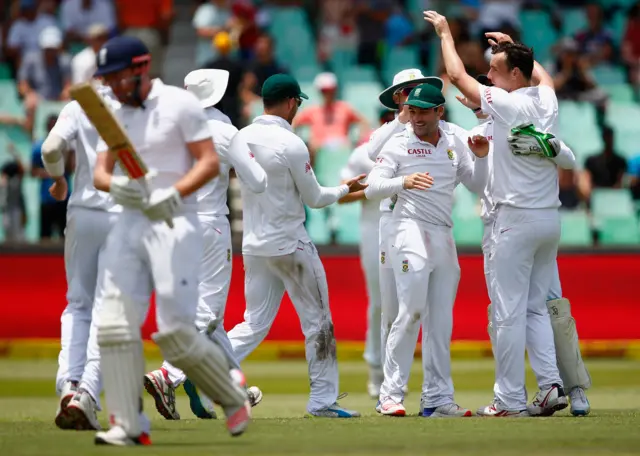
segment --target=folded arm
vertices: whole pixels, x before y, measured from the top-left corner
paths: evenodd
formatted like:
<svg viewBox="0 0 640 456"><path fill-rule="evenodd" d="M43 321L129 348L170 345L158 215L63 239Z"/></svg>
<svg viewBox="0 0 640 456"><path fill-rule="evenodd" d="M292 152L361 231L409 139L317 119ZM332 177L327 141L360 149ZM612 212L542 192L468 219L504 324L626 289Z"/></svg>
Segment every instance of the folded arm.
<svg viewBox="0 0 640 456"><path fill-rule="evenodd" d="M242 182L254 193L261 193L265 191L267 184L266 174L262 167L258 164L250 150L248 144L236 133L230 144L228 158Z"/></svg>

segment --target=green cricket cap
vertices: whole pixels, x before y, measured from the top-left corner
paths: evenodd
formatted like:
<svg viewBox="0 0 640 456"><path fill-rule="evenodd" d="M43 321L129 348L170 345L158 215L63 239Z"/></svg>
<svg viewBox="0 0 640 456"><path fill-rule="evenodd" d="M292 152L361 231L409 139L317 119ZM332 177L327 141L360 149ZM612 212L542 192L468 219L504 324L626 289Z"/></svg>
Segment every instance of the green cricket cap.
<svg viewBox="0 0 640 456"><path fill-rule="evenodd" d="M263 85L261 93L263 99L272 100L283 100L287 98L297 98L308 99L308 96L301 91L299 84L291 75L281 73L273 75L266 79Z"/></svg>
<svg viewBox="0 0 640 456"><path fill-rule="evenodd" d="M445 104L445 99L440 89L432 85L424 83L417 86L410 93L407 100L404 104L409 106L413 106L418 108L425 109L433 108Z"/></svg>

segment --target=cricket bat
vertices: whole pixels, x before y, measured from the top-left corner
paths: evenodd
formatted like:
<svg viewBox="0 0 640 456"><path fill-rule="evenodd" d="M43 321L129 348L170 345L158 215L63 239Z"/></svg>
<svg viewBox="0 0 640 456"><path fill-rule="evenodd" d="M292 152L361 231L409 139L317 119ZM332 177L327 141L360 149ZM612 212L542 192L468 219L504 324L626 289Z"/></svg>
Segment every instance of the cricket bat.
<svg viewBox="0 0 640 456"><path fill-rule="evenodd" d="M71 97L79 103L88 118L107 145L130 179L137 181L149 197L150 192L145 176L148 170L129 138L125 130L97 90L91 83L79 83L70 88ZM173 229L173 223L170 219L165 222Z"/></svg>

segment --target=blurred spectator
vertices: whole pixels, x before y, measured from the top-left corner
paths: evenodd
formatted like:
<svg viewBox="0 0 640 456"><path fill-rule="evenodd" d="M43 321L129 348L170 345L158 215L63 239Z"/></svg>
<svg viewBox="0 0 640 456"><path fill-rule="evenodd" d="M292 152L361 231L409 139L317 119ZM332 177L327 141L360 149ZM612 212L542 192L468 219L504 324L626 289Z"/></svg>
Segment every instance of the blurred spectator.
<svg viewBox="0 0 640 456"><path fill-rule="evenodd" d="M358 64L370 64L379 66L378 53L378 43L384 39L385 29L385 25L396 4L393 0L356 0L355 10L359 36L358 59Z"/></svg>
<svg viewBox="0 0 640 456"><path fill-rule="evenodd" d="M289 72L279 64L274 57L273 40L268 34L261 34L257 40L255 48L255 59L249 63L245 74L243 83L244 89L250 91L254 94L259 96L261 92L262 86L265 80L275 74Z"/></svg>
<svg viewBox="0 0 640 456"><path fill-rule="evenodd" d="M470 34L468 22L462 18L454 18L449 21L451 33L454 40L457 52L463 63L468 74L474 77L481 74L487 74L489 67L483 48L478 40L473 40ZM449 80L443 65L442 58L440 57L439 73L445 82Z"/></svg>
<svg viewBox="0 0 640 456"><path fill-rule="evenodd" d="M627 169L626 159L614 151L614 131L609 127L603 128L602 137L605 145L603 151L599 154L589 157L586 162L585 168L588 174L590 186L594 188L620 188L621 186L623 177Z"/></svg>
<svg viewBox="0 0 640 456"><path fill-rule="evenodd" d="M16 67L20 65L21 56L30 51L38 51L40 48L38 39L41 33L46 27L57 27L57 23L55 18L47 14L39 14L37 8L37 0L20 0L20 15L18 19L13 22L8 32L7 43L7 49L8 57L14 60Z"/></svg>
<svg viewBox="0 0 640 456"><path fill-rule="evenodd" d="M230 27L231 10L229 6L229 0L210 0L200 5L196 11L192 22L193 26L196 30L198 37L198 41L196 49L196 65L200 67L218 57L218 49L211 45L214 38L217 34L223 31L227 31Z"/></svg>
<svg viewBox="0 0 640 456"><path fill-rule="evenodd" d="M330 142L349 143L349 129L354 124L360 124L360 138L365 139L370 130L367 120L353 109L348 103L337 99L337 92L338 86L336 76L332 73L321 73L314 79L314 84L321 93L323 98L323 104L304 109L294 118L293 127L310 126L310 136L309 147L312 158L318 150Z"/></svg>
<svg viewBox="0 0 640 456"><path fill-rule="evenodd" d="M239 93L244 71L243 66L236 60L229 57L232 50L232 45L230 37L227 32L220 32L214 37L212 45L217 49L218 57L206 63L202 68L219 69L227 70L229 73L229 79L226 92L216 107L226 114L234 125L240 126L240 98Z"/></svg>
<svg viewBox="0 0 640 456"><path fill-rule="evenodd" d="M614 46L613 33L604 27L604 16L603 11L600 5L591 3L585 7L588 23L587 29L577 33L575 37L578 44L581 55L587 56L592 66L615 63L616 58L614 50Z"/></svg>
<svg viewBox="0 0 640 456"><path fill-rule="evenodd" d="M561 204L561 209L566 209L570 210L578 208L584 202L588 201L591 191L589 179L584 177L584 173L577 169L566 169L558 168L559 177L559 197Z"/></svg>
<svg viewBox="0 0 640 456"><path fill-rule="evenodd" d="M232 41L238 43L241 59L245 60L249 60L256 56L259 39L261 35L258 27L256 21L257 12L255 7L251 3L244 0L239 0L234 3L232 7L232 16L230 22Z"/></svg>
<svg viewBox="0 0 640 456"><path fill-rule="evenodd" d="M49 189L53 183L53 180L47 172L44 167L41 154L42 140L34 142L32 153L31 176L40 179L40 239L43 241L50 241L55 231L60 239L64 238L64 231L66 227L66 220L67 200L63 201L57 201L49 194ZM69 154L66 161L66 170L65 177L68 183L73 167L73 154ZM47 119L47 132L51 131L57 120L57 116L52 116Z"/></svg>
<svg viewBox="0 0 640 456"><path fill-rule="evenodd" d="M27 117L27 129L32 129L36 106L40 99L55 101L68 99L71 82L70 57L62 51L62 32L56 27L49 27L42 31L39 38L41 50L28 52L24 57L18 73L19 90L24 97Z"/></svg>
<svg viewBox="0 0 640 456"><path fill-rule="evenodd" d="M318 46L318 59L323 64L330 60L335 49L344 49L355 50L358 45L358 36L355 18L354 0L326 0L321 3L320 24Z"/></svg>
<svg viewBox="0 0 640 456"><path fill-rule="evenodd" d="M60 16L63 30L65 33L65 42L70 43L85 43L90 37L90 28L95 24L102 24L106 29L108 33L116 29L116 25L115 12L113 7L112 0L62 0Z"/></svg>
<svg viewBox="0 0 640 456"><path fill-rule="evenodd" d="M118 17L119 28L124 34L134 36L143 41L148 48L152 56L150 73L152 77L160 77L163 71L166 48L169 42L169 36L170 28L174 14L173 9L173 0L115 0Z"/></svg>
<svg viewBox="0 0 640 456"><path fill-rule="evenodd" d="M27 219L25 200L22 188L22 184L25 171L24 167L13 145L9 143L8 152L13 157L11 161L4 163L0 171L0 212L3 214L2 219L6 242L19 242L24 240L24 235Z"/></svg>
<svg viewBox="0 0 640 456"><path fill-rule="evenodd" d="M601 111L605 108L608 97L606 93L601 89L597 87L596 82L588 70L590 66L588 57L582 56L578 53L578 43L571 38L566 38L560 42L560 56L556 63L554 81L556 93L558 98L567 100L584 101L595 103L596 107Z"/></svg>
<svg viewBox="0 0 640 456"><path fill-rule="evenodd" d="M633 5L628 14L628 19L624 36L622 42L622 47L621 51L623 60L628 70L628 74L629 82L635 86L637 91L640 86L640 2Z"/></svg>
<svg viewBox="0 0 640 456"><path fill-rule="evenodd" d="M86 38L87 47L73 57L71 61L71 73L72 83L75 84L91 80L96 70L96 55L104 43L108 40L109 34L109 30L105 25L99 24L94 24L87 29Z"/></svg>
<svg viewBox="0 0 640 456"><path fill-rule="evenodd" d="M630 159L628 163L628 168L627 173L629 177L629 187L631 191L633 197L635 201L640 201L640 155L636 155L636 156Z"/></svg>
<svg viewBox="0 0 640 456"><path fill-rule="evenodd" d="M386 45L389 47L399 46L407 44L410 42L414 35L414 29L412 21L400 6L395 6L392 13L385 23Z"/></svg>
<svg viewBox="0 0 640 456"><path fill-rule="evenodd" d="M508 30L519 30L521 25L519 17L522 4L522 0L486 0L476 1L466 1L467 6L472 6L472 4L477 3L479 7L477 20L471 33L478 33L481 39L486 39L483 35L487 32Z"/></svg>

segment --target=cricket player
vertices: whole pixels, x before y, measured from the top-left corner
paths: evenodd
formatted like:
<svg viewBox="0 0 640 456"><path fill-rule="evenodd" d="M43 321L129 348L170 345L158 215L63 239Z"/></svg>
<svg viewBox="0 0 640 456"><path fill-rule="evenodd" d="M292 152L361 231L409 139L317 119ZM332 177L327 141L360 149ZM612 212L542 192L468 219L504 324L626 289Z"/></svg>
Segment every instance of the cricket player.
<svg viewBox="0 0 640 456"><path fill-rule="evenodd" d="M369 363L371 367L369 376L368 391L372 398L378 399L381 384L384 376L382 368L384 364L385 348L390 329L398 314L398 303L395 280L391 263L387 259L390 248L388 241L390 237L388 231L390 218L394 203L392 198L381 199L379 207L380 212L378 236L379 246L378 256L379 260L378 272L379 276L381 311L381 344L380 363L378 368ZM412 89L418 85L424 83L431 84L441 90L444 82L438 77L425 77L419 69L405 69L395 75L391 86L385 89L379 96L379 101L384 106L397 112L394 120L383 125L376 130L367 144L367 151L370 160L374 162L385 144L394 135L404 131L408 125L410 129L408 108L403 105ZM406 384L402 390L408 394L408 388Z"/></svg>
<svg viewBox="0 0 640 456"><path fill-rule="evenodd" d="M470 410L459 407L454 401L450 367L450 344L453 321L453 307L460 275L452 229L453 194L456 186L461 182L472 191L479 193L486 185L488 174L487 157L489 150L488 140L480 136L463 138L457 126L441 121L445 100L441 90L429 84L421 84L412 90L405 104L409 109L412 128L396 135L384 146L368 179L369 187L365 192L368 198L397 196L391 222L391 261L395 277L399 304L398 315L392 326L387 343L383 382L376 410L385 415L405 416L403 388L408 379L417 337L422 322L424 335L423 362L425 373L421 403L421 415L437 417L464 417L473 415ZM471 151L477 157L475 161L470 159Z"/></svg>
<svg viewBox="0 0 640 456"><path fill-rule="evenodd" d="M267 335L276 315L285 291L289 294L300 319L304 336L310 380L310 399L307 405L308 414L319 417L350 418L359 416L358 412L345 409L338 405L338 373L334 330L329 306L327 281L322 263L304 227L304 204L314 208L320 208L336 202L349 193L364 189L367 185L357 182L366 176L359 175L336 187L323 187L319 185L310 164L309 152L303 141L293 133L291 123L306 95L301 92L298 82L289 75L276 74L266 80L262 89L264 113L238 133L239 139L247 143L256 160L266 172L268 185L265 192L258 194L242 185L243 211L243 252L245 272L245 290L246 308L243 322L232 329L228 334L237 357L240 362L255 349Z"/></svg>
<svg viewBox="0 0 640 456"><path fill-rule="evenodd" d="M535 343L528 346L529 358L541 389L530 406L533 412L562 410L568 403L557 367L552 327L546 302L554 271L560 234L557 163L537 155L513 154L508 139L515 127L531 123L542 132L551 131L556 120L558 107L552 80L546 73L538 71L539 85L533 85L532 76L538 64L534 61L532 50L521 44L501 43L494 47L488 76L495 87L484 86L467 74L457 53L446 19L434 11L424 11L425 20L433 24L442 44L443 59L449 78L468 100L493 117L493 159L492 194L495 210L489 263L491 310L491 324L495 331L493 351L496 361L496 378L493 403L478 410L478 415L501 417L529 415L525 385L525 346L535 338ZM550 147L547 143L546 150L553 157ZM542 141L549 139L541 136Z"/></svg>
<svg viewBox="0 0 640 456"><path fill-rule="evenodd" d="M55 420L56 425L62 429L93 430L101 429L96 416L96 409L100 409L100 371L92 368L85 370L94 302L99 271L103 267L105 246L108 234L122 209L122 195L118 194L115 186L112 194L97 190L93 184L93 173L96 160L96 146L100 137L75 100L64 106L55 125L43 143L42 150L43 163L47 171L55 180L49 192L58 200L65 200L68 190L65 175L64 154L73 149L76 155L76 168L74 173L73 190L69 200L65 241L65 270L68 287L67 296L67 305L61 316L61 348L58 360L59 364L56 381L56 388L60 398ZM99 85L98 90L110 104L117 104L109 88ZM80 384L85 376L88 382Z"/></svg>
<svg viewBox="0 0 640 456"><path fill-rule="evenodd" d="M547 306L549 310L554 335L557 363L562 381L569 393L570 411L575 416L584 416L590 414L590 405L585 392L591 385L591 378L582 359L574 318L572 316L568 299L562 297L562 293L557 263L547 299ZM484 223L484 233L482 247L484 258L484 268L488 291L490 290L489 259L492 244L493 206L491 194L491 186L489 182L481 197L482 209L481 215ZM493 141L493 119L482 112L481 108L470 103L465 98L457 97L463 104L473 110L481 124L472 129L472 134L481 134L490 140L491 150L488 157L491 177ZM542 154L540 148L533 137L518 133L509 137L509 144L514 154ZM556 138L549 142L556 149L558 154L554 161L563 168L573 168L575 160L573 153L564 142ZM475 79L482 84L489 87L494 85L484 74ZM528 412L549 415L552 410L534 410L530 408ZM493 345L494 331L490 321L488 331ZM505 39L509 36L502 34L491 34L497 39ZM488 308L488 314L491 315L491 303Z"/></svg>
<svg viewBox="0 0 640 456"><path fill-rule="evenodd" d="M205 110L216 150L220 160L220 171L218 177L204 185L198 193L198 218L202 227L205 244L201 264L196 326L201 333L207 331L224 351L233 369L240 369L223 324L224 314L232 272L232 253L231 232L228 219L227 194L229 183L229 171L233 167L242 183L255 193L262 193L266 187L266 174L251 154L248 145L235 137L238 130L223 113L214 107L220 100L226 91L229 75L229 71L216 69L203 69L190 72L184 79L185 88L196 96ZM192 382L186 382L187 378L181 370L165 361L162 368L145 374L145 389L154 398L158 412L167 419L181 419L175 405L175 389L183 384L189 398L191 410L197 417L205 419L215 418L216 414L209 400L198 393ZM249 401L255 406L262 399L262 393L256 386L248 389Z"/></svg>
<svg viewBox="0 0 640 456"><path fill-rule="evenodd" d="M227 417L227 428L233 436L244 432L250 419L250 409L241 372L234 370L238 378L232 379L224 351L195 328L200 263L203 247L202 231L198 217L197 191L218 174L219 165L206 116L196 97L185 90L165 85L158 79L151 80L149 73L151 57L145 45L135 37L118 36L108 41L98 53L96 74L103 78L121 104L114 112L127 131L131 142L150 171L146 179L150 194L137 182L113 175L115 157L101 140L97 147L98 157L94 174L94 184L99 190L108 191L115 185L125 190L132 201L124 209L107 239L104 284L104 303L96 324L107 406L110 414L110 430L96 434L95 444L124 445L149 444L150 422L142 412L142 397L144 366L140 328L148 309L151 293L155 290L158 331L152 336L167 361L184 371L205 395L222 406Z"/></svg>

